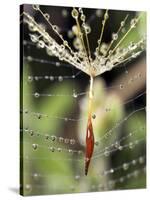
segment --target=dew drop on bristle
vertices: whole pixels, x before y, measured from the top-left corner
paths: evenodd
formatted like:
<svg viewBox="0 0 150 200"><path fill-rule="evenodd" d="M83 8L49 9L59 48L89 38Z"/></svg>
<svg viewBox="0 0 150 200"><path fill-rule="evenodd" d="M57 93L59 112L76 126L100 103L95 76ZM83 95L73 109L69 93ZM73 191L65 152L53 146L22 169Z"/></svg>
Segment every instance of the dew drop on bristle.
<svg viewBox="0 0 150 200"><path fill-rule="evenodd" d="M76 10L78 9L73 8L72 12L71 13L73 18L77 19L79 15L78 11Z"/></svg>

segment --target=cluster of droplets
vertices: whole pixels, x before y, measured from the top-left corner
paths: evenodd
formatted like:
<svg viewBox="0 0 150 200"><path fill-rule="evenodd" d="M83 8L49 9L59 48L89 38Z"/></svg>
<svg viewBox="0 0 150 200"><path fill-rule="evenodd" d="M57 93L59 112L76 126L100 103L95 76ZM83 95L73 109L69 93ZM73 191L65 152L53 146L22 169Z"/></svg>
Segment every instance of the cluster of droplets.
<svg viewBox="0 0 150 200"><path fill-rule="evenodd" d="M128 171L132 166L135 167L139 166L137 165L144 166L145 164L145 156L139 156L139 157L130 161L117 166L117 167L112 168L108 170L105 170L99 173L97 173L97 176L109 176L107 175L112 174L120 170ZM82 178L83 178L85 177L81 174L77 174L74 176L74 180L78 181ZM41 177L44 175L37 173L33 173L32 176L33 178L37 179L37 177ZM136 171L138 170L134 170L134 174L135 172ZM48 176L49 176L49 174L45 174ZM129 174L128 177L129 179Z"/></svg>
<svg viewBox="0 0 150 200"><path fill-rule="evenodd" d="M50 75L52 76L44 75L46 76L28 76L28 82L36 81L43 80L43 79L46 80L54 81L55 80L61 82L65 79L73 79L76 77L72 76L54 76ZM36 98L36 95L35 96Z"/></svg>
<svg viewBox="0 0 150 200"><path fill-rule="evenodd" d="M88 40L88 35L91 31L91 27L86 23L86 17L84 13L82 8L77 9L73 8L71 15L75 20L77 24L72 27L72 31L68 32L68 35L72 38L74 34L76 36L73 42L74 46L77 50L77 52L74 52L69 45L67 40L64 40L63 36L59 32L59 27L51 23L49 14L45 13L41 10L39 6L33 6L33 9L40 12L55 33L61 40L63 44L58 44L55 39L51 37L42 25L37 23L28 13L24 13L25 17L25 22L29 25L29 30L37 33L33 34L30 34L31 41L37 44L37 47L41 48L45 48L48 55L52 56L56 56L61 61L65 61L69 63L84 72L90 75L91 71L91 65L94 70L94 75L96 76L105 72L128 60L135 58L141 54L145 48L145 39L142 38L141 40L131 45L130 43L128 47L123 48L119 48L120 45L131 31L132 29L136 28L139 21L139 17L131 19L129 28L125 34L118 42L120 32L124 30L125 26L128 17L127 15L123 21L121 21L119 29L116 33L112 33L112 40L109 45L103 42L102 41L105 26L107 21L109 17L108 11L107 9L105 13L102 22L102 28L99 40L98 41L98 46L95 51L95 58L94 60L91 58L89 41ZM111 49L112 44L117 41L118 41L113 49ZM63 9L63 15L67 17L67 12ZM80 26L79 19L81 22L81 28ZM87 39L85 43L84 37Z"/></svg>
<svg viewBox="0 0 150 200"><path fill-rule="evenodd" d="M91 185L90 189L88 189L88 193L90 191L106 191L115 189L115 186L117 186L117 184L122 184L126 181L131 180L129 179L134 179L138 178L141 174L145 174L146 172L146 168L145 166L139 169L136 169L131 172L129 172L125 175L115 179L108 180L107 183L101 183L96 185L94 184ZM26 184L25 187L26 192L30 193L32 190L32 189L37 187L40 188L40 187L44 188L49 187L49 185L45 185L35 184L34 185L30 184ZM33 173L35 174L31 174L32 178L36 181L40 178L49 175L42 175L38 173ZM72 186L68 187L68 190L74 192L75 190L79 190L80 191L78 187L78 184L74 185L70 185ZM79 182L79 180L83 177L79 175L75 175L74 180L75 178L75 181ZM62 187L61 189L63 189Z"/></svg>
<svg viewBox="0 0 150 200"><path fill-rule="evenodd" d="M60 152L69 153L70 155L74 154L81 155L84 153L80 150L76 150L69 148L71 149L61 148L63 147L58 147L50 146L49 144L48 149L49 151L53 153L53 152L57 153L55 152ZM36 143L37 144L33 143L32 146L33 150L38 150L40 148L47 148L44 146L40 145ZM67 145L69 143L68 141Z"/></svg>
<svg viewBox="0 0 150 200"><path fill-rule="evenodd" d="M96 146L100 146L99 145L103 140L108 138L109 137L113 134L113 130L114 131L121 126L121 125L135 114L138 112L143 111L147 108L144 107L133 111L122 119L123 120L118 121L111 129L104 134L103 135L99 140L100 141L96 141L95 144ZM78 122L83 120L85 119L76 119L64 117L50 116L46 114L32 112L27 110L28 109L25 109L21 112L24 113L26 115L31 114L29 115L36 116L38 120L39 119L40 119L44 117L45 118L56 119L63 120L67 122L70 121L74 122ZM111 148L115 146L117 148L119 148L119 150L122 150L123 147L119 145L118 147L118 142L117 144L113 144L112 143ZM146 127L141 127L140 129L142 132L145 128ZM96 116L94 113L92 117L94 120L96 117ZM129 137L127 136L126 136L122 138L121 141L125 139L123 138ZM129 136L133 136L132 135L135 131L134 132L129 134ZM30 130L26 129L26 133L27 132ZM130 143L129 147L133 146ZM137 143L137 141L133 142L136 143ZM129 103L131 101L130 99ZM141 96L140 94L139 97ZM107 155L107 150L106 153Z"/></svg>
<svg viewBox="0 0 150 200"><path fill-rule="evenodd" d="M74 139L72 138L65 138L60 136L60 137L58 136L46 134L37 132L38 131L33 131L33 130L28 128L24 128L24 129L20 131L24 131L24 132L29 134L32 138L33 136L37 137L41 137L45 139L47 141L62 143L67 144L74 145L78 142Z"/></svg>
<svg viewBox="0 0 150 200"><path fill-rule="evenodd" d="M138 164L143 165L145 162L145 156L141 156L136 159L132 159L134 160L128 162L124 162L124 163L116 167L112 168L108 170L104 170L101 174L105 176L106 175L112 174L116 172L117 171L122 169L122 170L126 171L132 166L137 166Z"/></svg>
<svg viewBox="0 0 150 200"><path fill-rule="evenodd" d="M144 172L145 174L146 168L144 167L140 169L135 169L135 170L129 173L128 173L124 176L122 176L118 178L113 180L113 179L108 181L106 184L102 184L102 183L97 186L98 185L93 185L93 188L96 189L100 190L101 191L113 190L117 184L118 183L120 184L121 182L121 184L130 179L137 178L138 178L139 175Z"/></svg>
<svg viewBox="0 0 150 200"><path fill-rule="evenodd" d="M35 134L32 130L25 129L25 132L29 132L29 133L32 137L35 136L42 136L43 139L43 136L46 142L46 145L35 143L32 144L32 148L35 150L40 149L48 149L49 151L54 153L61 152L69 153L70 155L74 154L83 156L83 151L78 149L67 148L61 147L56 147L48 143L47 142L57 142L58 144L62 144L71 145L71 146L76 144L79 143L79 142L74 139L64 138L63 137L49 136L48 134L44 135L42 135L38 133ZM111 155L113 153L117 151L122 151L126 149L128 149L132 150L144 140L144 138L139 139L134 141L135 142L124 143L126 144L120 144L128 138L130 137L138 131L139 130L137 130L132 133L129 133L129 135L123 137L119 140L117 140L109 146L106 147L102 149L96 151L92 159L96 159L104 156L107 157ZM142 157L139 157L138 162L142 164L144 161L144 155L142 159ZM137 163L136 161L138 160L134 160L132 163L132 164L136 164ZM84 160L80 159L82 160L77 160L82 162ZM126 164L124 162L124 169ZM113 173L112 171L111 169L111 173ZM98 145L96 144L95 144L96 146ZM48 146L48 147L45 146L49 145ZM28 145L29 147L29 142ZM116 168L119 169L121 168ZM47 159L49 159L48 157Z"/></svg>

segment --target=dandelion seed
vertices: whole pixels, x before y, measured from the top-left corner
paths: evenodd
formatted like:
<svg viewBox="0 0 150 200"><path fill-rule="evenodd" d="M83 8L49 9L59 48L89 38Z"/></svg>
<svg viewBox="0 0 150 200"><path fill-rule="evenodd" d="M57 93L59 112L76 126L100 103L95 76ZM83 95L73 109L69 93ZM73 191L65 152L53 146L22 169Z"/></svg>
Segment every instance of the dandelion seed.
<svg viewBox="0 0 150 200"><path fill-rule="evenodd" d="M31 41L37 44L37 46L41 48L45 48L48 55L57 57L61 61L67 62L88 75L90 79L89 97L88 110L88 117L86 133L85 165L85 174L87 175L90 162L93 153L94 147L94 133L93 124L92 120L96 117L93 113L93 103L94 95L93 88L95 77L100 75L107 71L111 70L117 66L136 57L140 55L143 50L138 50L139 46L145 46L145 41L143 40L133 43L128 44L128 47L120 48L122 44L132 30L132 29L136 27L140 19L140 17L135 18L131 20L129 29L126 31L125 27L128 16L128 14L125 18L120 24L118 31L112 34L112 39L110 44L106 44L103 40L104 33L109 17L109 11L107 10L105 11L102 22L101 21L102 26L100 34L98 41L98 46L95 48L94 57L91 54L90 44L88 35L89 35L91 31L91 27L87 24L85 15L82 8L73 8L71 14L74 19L76 24L72 27L72 31L67 32L69 38L75 37L73 44L76 50L77 51L72 50L71 46L69 46L69 42L63 38L63 37L59 32L59 28L57 25L53 25L50 20L49 15L41 10L40 6L36 5L33 5L33 9L40 13L46 20L52 29L54 33L58 36L61 41L61 45L52 37L49 34L41 25L36 22L34 18L29 15L28 13L24 12L25 19L25 23L27 23L30 31L36 32L40 35L40 39L35 35L31 35ZM62 14L65 18L67 15L67 11L63 9ZM101 11L97 9L96 14L99 18L101 15ZM63 77L59 75L58 79L59 83L63 81ZM37 98L40 96L37 92L33 95ZM52 82L55 77L51 76L49 78ZM72 97L77 98L77 94L73 93ZM117 149L122 150L124 146L119 146ZM124 84L120 84L120 89L124 88ZM105 155L109 154L109 151L105 151ZM32 61L32 58L28 58L28 61ZM68 118L64 118L65 121L68 121ZM56 67L60 65L56 63ZM118 35L121 33L123 35ZM66 139L64 141L66 144Z"/></svg>

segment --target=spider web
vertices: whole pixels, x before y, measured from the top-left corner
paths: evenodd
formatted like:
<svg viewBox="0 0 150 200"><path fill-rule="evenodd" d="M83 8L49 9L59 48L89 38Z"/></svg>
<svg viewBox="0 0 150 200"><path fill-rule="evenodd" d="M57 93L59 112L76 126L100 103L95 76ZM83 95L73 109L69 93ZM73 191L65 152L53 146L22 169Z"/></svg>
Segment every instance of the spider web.
<svg viewBox="0 0 150 200"><path fill-rule="evenodd" d="M49 57L46 52L30 40L30 33L26 24L22 22L23 30L23 57L22 89L21 124L20 136L21 154L21 193L25 195L52 194L61 193L84 192L134 188L138 188L145 187L145 165L146 159L145 150L146 146L145 131L146 116L145 115L146 105L145 100L146 96L145 69L145 54L143 53L135 60L128 61L101 76L96 78L94 91L95 105L93 117L94 124L95 144L94 151L88 177L84 176L84 158L85 140L87 117L87 99L89 87L89 78L86 74L67 63L59 60L53 56ZM53 22L58 25L59 30L71 44L74 40L72 29L71 8L41 6L44 11L50 13L50 17ZM87 17L87 23L93 28L89 40L93 41L93 38L97 38L96 28L103 16L104 10L90 9L84 9ZM104 42L110 41L110 35L115 31L114 28L118 24L111 25L112 20L120 16L121 11L111 11L111 17L104 33ZM24 9L37 19L38 23L50 31L44 20L34 11L30 5L25 5ZM136 12L123 12L128 13L132 16L136 16ZM91 47L93 54L95 41ZM138 181L140 176L142 182Z"/></svg>

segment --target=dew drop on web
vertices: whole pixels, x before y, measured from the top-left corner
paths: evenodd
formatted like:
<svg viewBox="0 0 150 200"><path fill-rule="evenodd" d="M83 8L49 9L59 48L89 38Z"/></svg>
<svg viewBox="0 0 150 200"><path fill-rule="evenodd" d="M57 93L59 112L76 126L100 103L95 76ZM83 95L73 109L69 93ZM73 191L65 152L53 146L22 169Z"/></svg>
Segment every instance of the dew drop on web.
<svg viewBox="0 0 150 200"><path fill-rule="evenodd" d="M37 150L38 146L38 144L32 144L32 148L35 150Z"/></svg>

